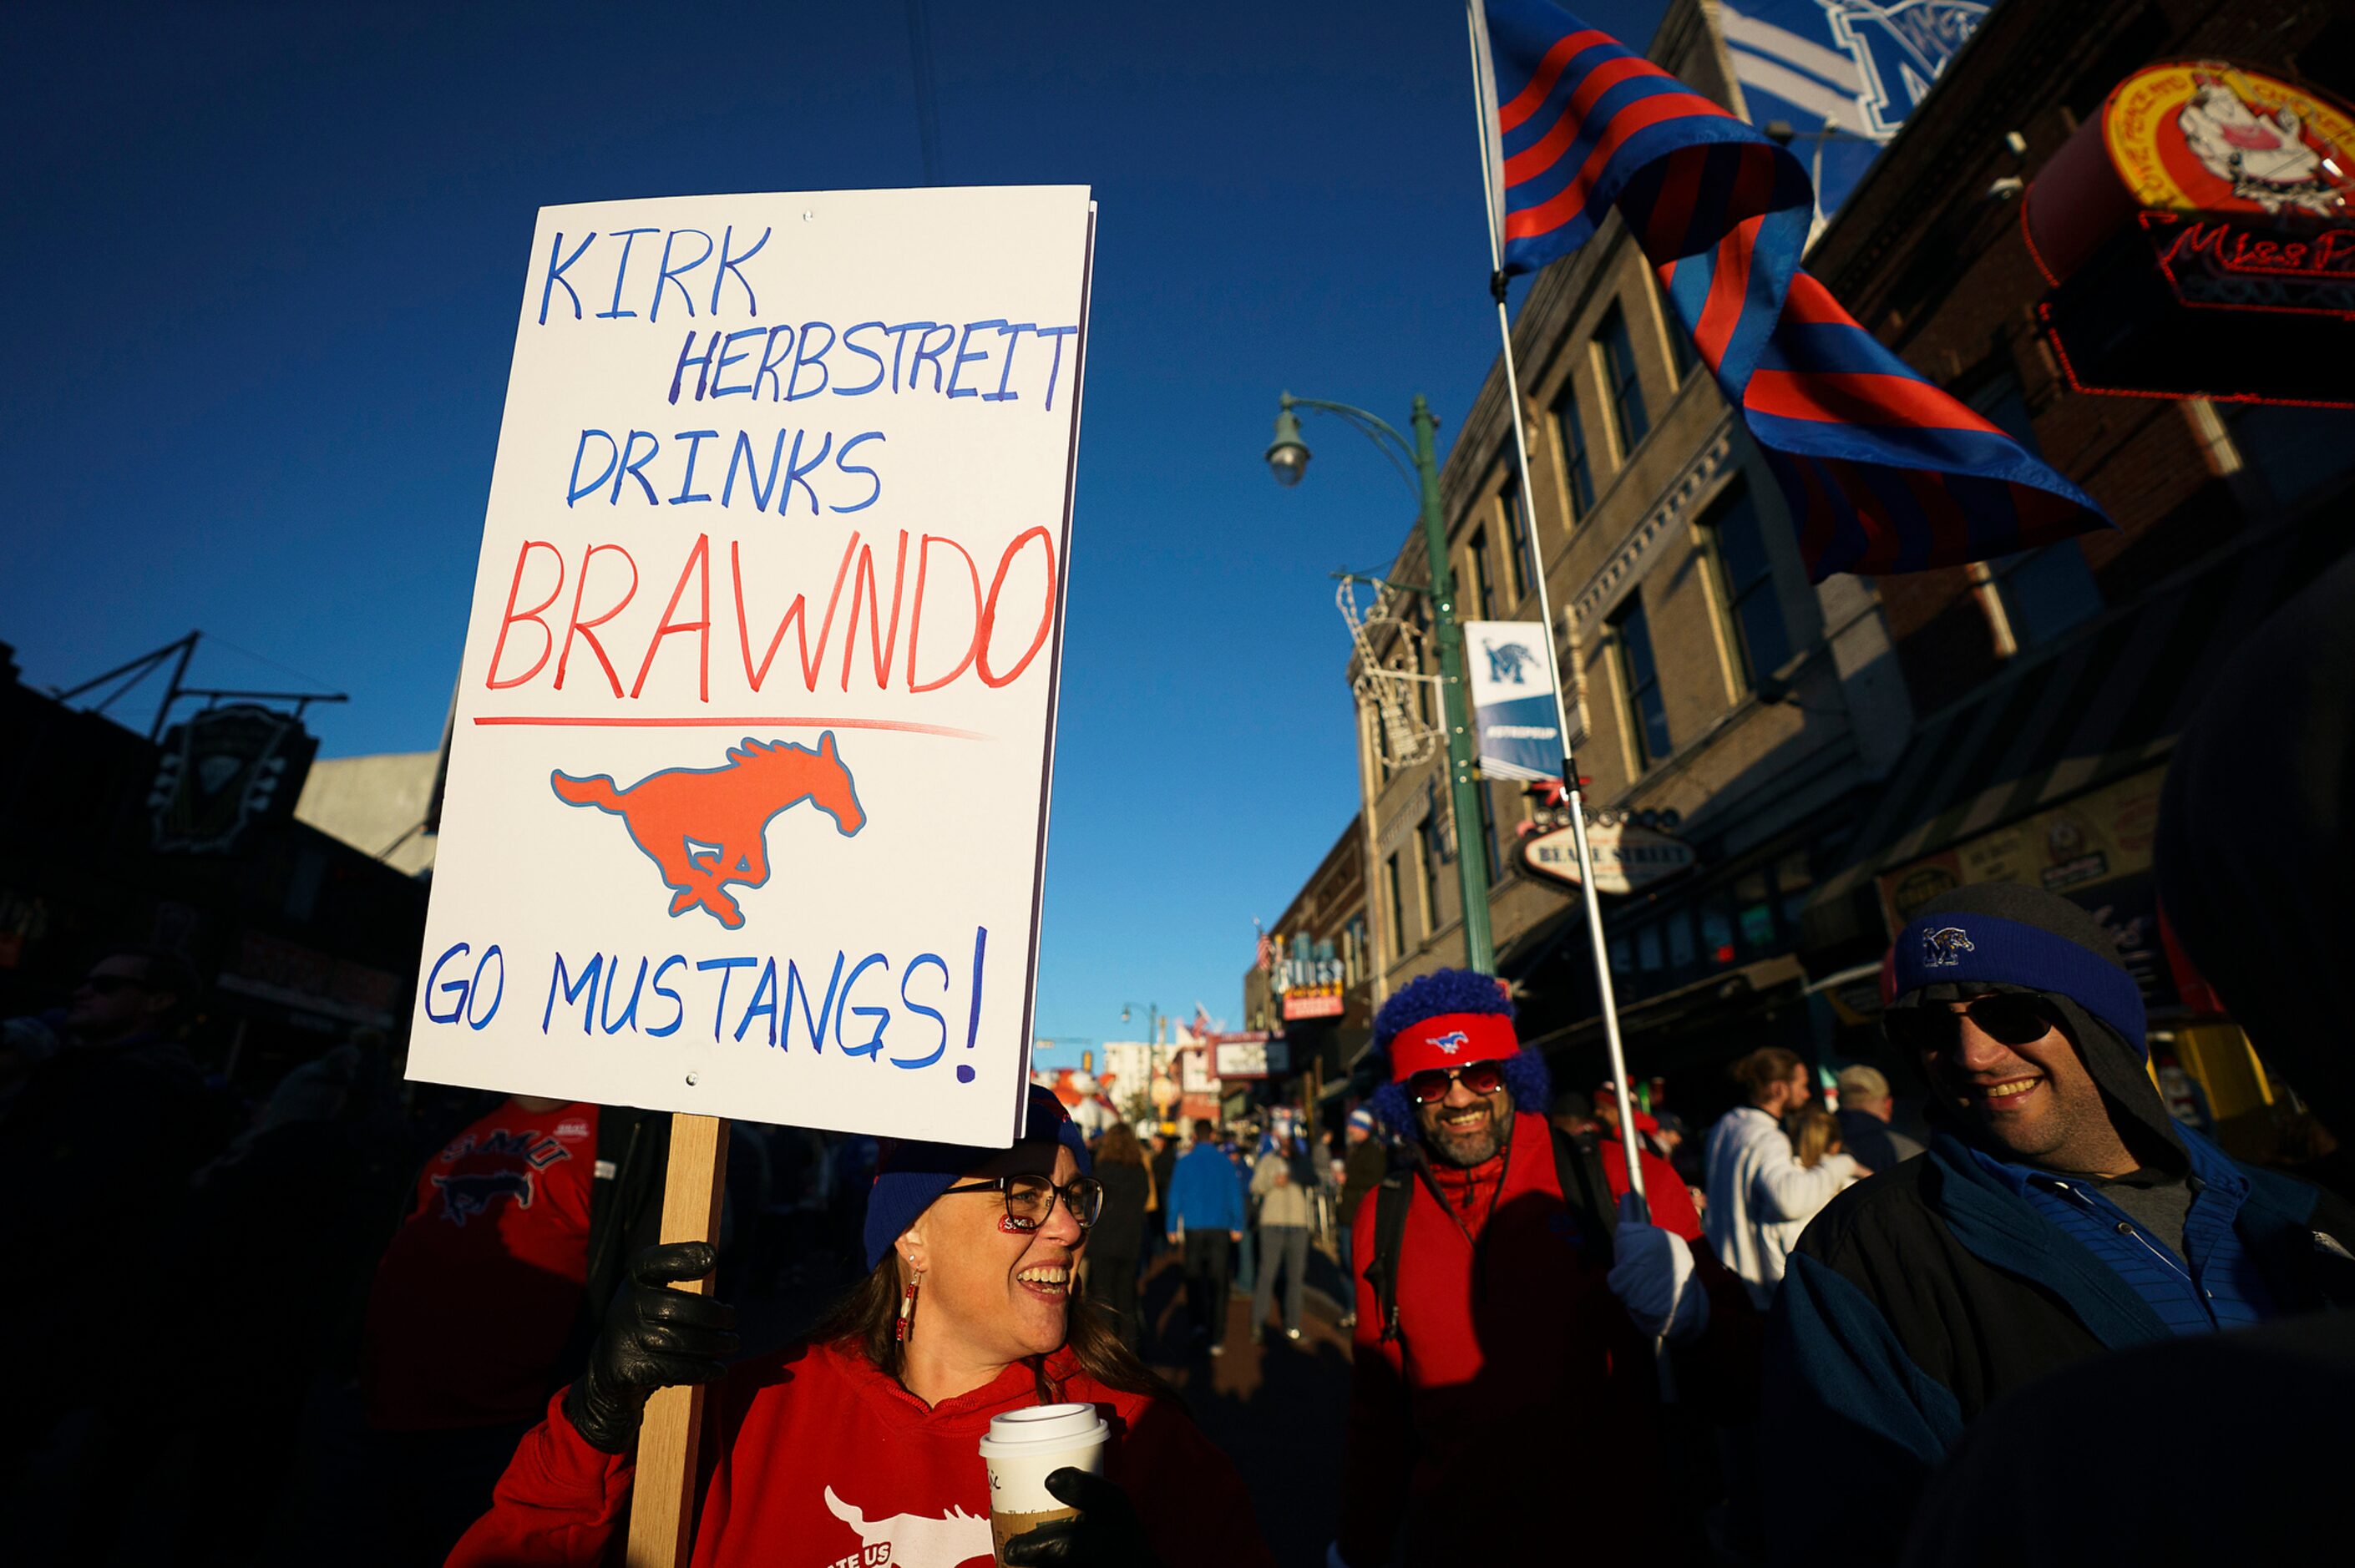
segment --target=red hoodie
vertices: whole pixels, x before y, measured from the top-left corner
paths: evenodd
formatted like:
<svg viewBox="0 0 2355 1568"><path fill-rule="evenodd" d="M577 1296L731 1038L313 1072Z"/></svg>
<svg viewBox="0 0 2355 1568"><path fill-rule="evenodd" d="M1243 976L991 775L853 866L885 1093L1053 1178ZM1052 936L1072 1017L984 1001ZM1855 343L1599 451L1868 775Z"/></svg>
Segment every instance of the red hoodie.
<svg viewBox="0 0 2355 1568"><path fill-rule="evenodd" d="M1027 1362L1011 1365L993 1383L930 1408L853 1350L798 1346L779 1358L739 1364L715 1391L708 1411L707 1466L691 1560L693 1568L986 1568L992 1560L986 1471L976 1447L996 1414L1040 1403L1038 1376ZM1082 1372L1068 1348L1048 1358L1044 1368L1054 1401L1098 1404L1113 1428L1103 1472L1127 1490L1167 1565L1273 1564L1236 1468L1173 1404L1105 1387ZM561 1414L559 1395L545 1422L527 1436L496 1490L492 1510L469 1531L448 1561L452 1568L594 1565L625 1521L633 1461L591 1448Z"/></svg>
<svg viewBox="0 0 2355 1568"><path fill-rule="evenodd" d="M1412 1186L1398 1269L1400 1340L1385 1343L1373 1286L1360 1277L1338 1549L1354 1568L1389 1563L1394 1536L1403 1526L1405 1564L1561 1562L1570 1543L1600 1561L1660 1560L1664 1499L1657 1383L1652 1353L1606 1286L1603 1253L1563 1203L1547 1122L1532 1113L1517 1113L1508 1151L1469 1171L1433 1166L1448 1208L1420 1181ZM1742 1312L1738 1286L1696 1247L1715 1319ZM1353 1255L1363 1266L1374 1257L1378 1203L1366 1202L1357 1213ZM1698 1240L1700 1226L1671 1202L1661 1203L1663 1226ZM1646 1159L1646 1187L1683 1192L1664 1162ZM1604 1168L1624 1181L1624 1160L1606 1149Z"/></svg>

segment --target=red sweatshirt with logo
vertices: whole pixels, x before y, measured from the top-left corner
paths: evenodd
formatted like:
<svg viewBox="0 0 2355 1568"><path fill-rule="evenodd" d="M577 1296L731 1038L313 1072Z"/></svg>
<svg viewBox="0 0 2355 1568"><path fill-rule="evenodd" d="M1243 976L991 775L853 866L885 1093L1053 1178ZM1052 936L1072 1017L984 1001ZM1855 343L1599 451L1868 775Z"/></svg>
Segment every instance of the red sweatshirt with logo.
<svg viewBox="0 0 2355 1568"><path fill-rule="evenodd" d="M1476 1168L1432 1167L1441 1198L1419 1180L1412 1189L1398 1271L1400 1340L1385 1343L1374 1287L1360 1277L1338 1549L1352 1568L1380 1568L1401 1531L1404 1563L1562 1562L1571 1549L1601 1561L1661 1561L1665 1487L1654 1353L1605 1285L1604 1250L1563 1202L1548 1127L1539 1115L1517 1113L1509 1150ZM1711 1327L1739 1347L1754 1344L1754 1325L1719 1321L1747 1315L1737 1285L1696 1245L1696 1263L1710 1293ZM1659 1192L1660 1224L1698 1244L1702 1232L1667 1162L1645 1157L1646 1186ZM1369 1200L1357 1213L1353 1252L1361 1270L1375 1257L1378 1203ZM1625 1180L1624 1160L1613 1147L1603 1162L1615 1193Z"/></svg>
<svg viewBox="0 0 2355 1568"><path fill-rule="evenodd" d="M369 1425L380 1430L433 1430L527 1422L543 1407L569 1336L580 1316L587 1264L599 1107L578 1103L534 1113L509 1100L469 1127L425 1164L410 1214L379 1263L369 1298L364 1340L363 1390Z"/></svg>
<svg viewBox="0 0 2355 1568"><path fill-rule="evenodd" d="M700 1568L987 1568L992 1560L986 1475L977 1446L995 1414L1040 1403L1039 1378L1028 1363L1016 1363L986 1387L929 1407L851 1348L814 1346L738 1365L715 1391L707 1412L706 1463L691 1563ZM1273 1564L1235 1467L1174 1404L1108 1388L1083 1374L1068 1349L1046 1359L1049 1401L1097 1404L1112 1428L1103 1473L1127 1491L1167 1567ZM453 1568L594 1565L625 1526L633 1461L591 1448L563 1416L559 1396L544 1423L527 1436L496 1490L493 1510L472 1528L448 1560Z"/></svg>

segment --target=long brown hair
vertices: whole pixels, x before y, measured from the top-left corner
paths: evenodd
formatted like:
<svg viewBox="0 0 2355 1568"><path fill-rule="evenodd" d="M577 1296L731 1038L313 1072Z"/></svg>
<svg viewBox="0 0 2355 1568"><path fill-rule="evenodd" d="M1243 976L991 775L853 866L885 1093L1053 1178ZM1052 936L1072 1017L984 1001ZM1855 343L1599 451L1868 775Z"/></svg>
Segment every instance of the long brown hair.
<svg viewBox="0 0 2355 1568"><path fill-rule="evenodd" d="M1133 1129L1125 1122L1115 1122L1102 1136L1094 1150L1094 1160L1097 1164L1114 1163L1143 1167L1146 1162L1142 1148Z"/></svg>
<svg viewBox="0 0 2355 1568"><path fill-rule="evenodd" d="M856 1351L895 1380L904 1373L904 1352L894 1332L901 1295L898 1255L892 1252L839 1298L808 1333L808 1341ZM1176 1389L1150 1369L1119 1338L1105 1309L1076 1290L1067 1304L1067 1346L1073 1353L1082 1371L1098 1383L1116 1390L1167 1400L1183 1409L1185 1404ZM1040 1371L1041 1388L1059 1400L1062 1389Z"/></svg>
<svg viewBox="0 0 2355 1568"><path fill-rule="evenodd" d="M1827 1155L1838 1150L1841 1141L1837 1119L1821 1107L1807 1107L1799 1111L1794 1119L1790 1134L1796 1161L1803 1167L1813 1168L1820 1164Z"/></svg>

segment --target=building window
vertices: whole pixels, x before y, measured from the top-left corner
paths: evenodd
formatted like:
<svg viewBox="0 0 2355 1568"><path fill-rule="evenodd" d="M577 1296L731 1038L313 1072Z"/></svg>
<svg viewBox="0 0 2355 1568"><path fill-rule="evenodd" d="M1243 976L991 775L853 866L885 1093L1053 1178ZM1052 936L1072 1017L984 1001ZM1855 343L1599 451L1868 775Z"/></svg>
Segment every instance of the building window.
<svg viewBox="0 0 2355 1568"><path fill-rule="evenodd" d="M2246 464L2262 477L2274 503L2286 509L2320 497L2355 473L2355 414L2344 409L2247 405L2229 405L2221 411L2233 444Z"/></svg>
<svg viewBox="0 0 2355 1568"><path fill-rule="evenodd" d="M1398 853L1393 853L1387 857L1384 867L1384 883L1386 904L1399 956L1403 956L1411 939L1404 919L1401 874Z"/></svg>
<svg viewBox="0 0 2355 1568"><path fill-rule="evenodd" d="M1695 344L1674 303L1659 285L1655 274L1649 292L1668 343L1670 365L1675 387L1680 391L1700 364Z"/></svg>
<svg viewBox="0 0 2355 1568"><path fill-rule="evenodd" d="M1678 980L1689 979L1695 968L1697 957L1690 912L1684 908L1672 913L1667 922L1669 964Z"/></svg>
<svg viewBox="0 0 2355 1568"><path fill-rule="evenodd" d="M1530 592L1537 564L1532 550L1531 530L1518 480L1508 480L1500 498L1507 533L1506 563L1512 600L1516 605Z"/></svg>
<svg viewBox="0 0 2355 1568"><path fill-rule="evenodd" d="M1435 931L1440 924L1441 898L1439 881L1442 859L1436 803L1428 810L1417 832L1417 856L1421 883L1423 928L1426 936Z"/></svg>
<svg viewBox="0 0 2355 1568"><path fill-rule="evenodd" d="M1625 711L1632 773L1642 773L1671 750L1668 728L1648 627L1639 596L1632 594L1608 621L1609 636Z"/></svg>
<svg viewBox="0 0 2355 1568"><path fill-rule="evenodd" d="M1733 965L1737 957L1732 904L1723 892L1710 895L1699 912L1701 956L1706 964L1714 969Z"/></svg>
<svg viewBox="0 0 2355 1568"><path fill-rule="evenodd" d="M2071 628L2094 616L2104 608L2100 593L2077 542L2071 538L2034 550L2003 557L1988 564L1988 578L1999 595L2012 641L2018 650L2023 651L2051 642Z"/></svg>
<svg viewBox="0 0 2355 1568"><path fill-rule="evenodd" d="M1700 365L1693 339L1671 307L1664 312L1664 324L1669 344L1671 363L1678 387L1682 388Z"/></svg>
<svg viewBox="0 0 2355 1568"><path fill-rule="evenodd" d="M1987 607L2000 656L2006 656L2046 643L2102 610L2103 601L2079 546L2072 539L1991 561L1972 574L1996 602ZM1969 400L1970 406L2033 456L2041 456L2030 411L2015 377L2006 374L1984 385Z"/></svg>
<svg viewBox="0 0 2355 1568"><path fill-rule="evenodd" d="M1478 612L1478 620L1496 620L1494 590L1486 529L1476 529L1467 544L1468 571L1472 580L1472 600Z"/></svg>
<svg viewBox="0 0 2355 1568"><path fill-rule="evenodd" d="M1754 689L1760 678L1780 668L1792 655L1791 642L1775 589L1764 534L1755 505L1745 486L1737 484L1731 494L1716 506L1702 525L1716 568L1730 641L1734 645L1744 689Z"/></svg>
<svg viewBox="0 0 2355 1568"><path fill-rule="evenodd" d="M1613 416L1614 430L1621 458L1632 453L1648 433L1648 415L1637 376L1632 345L1623 310L1614 304L1598 329L1593 341L1598 366Z"/></svg>
<svg viewBox="0 0 2355 1568"><path fill-rule="evenodd" d="M1587 437L1575 393L1575 375L1566 376L1552 408L1562 456L1569 508L1569 522L1574 524L1591 511L1596 496L1587 444Z"/></svg>

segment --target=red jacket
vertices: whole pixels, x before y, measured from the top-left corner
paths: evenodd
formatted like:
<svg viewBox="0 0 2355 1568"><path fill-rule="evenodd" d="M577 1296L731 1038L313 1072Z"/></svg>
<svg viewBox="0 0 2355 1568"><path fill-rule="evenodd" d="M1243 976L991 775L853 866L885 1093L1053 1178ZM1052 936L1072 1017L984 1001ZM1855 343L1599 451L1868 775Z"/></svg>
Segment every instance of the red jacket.
<svg viewBox="0 0 2355 1568"><path fill-rule="evenodd" d="M1646 1201L1653 1224L1681 1235L1699 1249L1706 1249L1705 1230L1685 1182L1669 1162L1639 1145L1638 1156L1644 1178ZM1625 1156L1615 1136L1607 1128L1597 1136L1596 1150L1613 1198L1619 1199L1628 1189Z"/></svg>
<svg viewBox="0 0 2355 1568"><path fill-rule="evenodd" d="M1360 1277L1338 1549L1353 1568L1378 1568L1402 1527L1405 1563L1561 1562L1568 1553L1657 1561L1675 1529L1664 1524L1657 1374L1651 1352L1605 1285L1603 1254L1562 1201L1548 1125L1537 1114L1517 1113L1509 1150L1470 1172L1433 1170L1461 1210L1451 1215L1425 1182L1414 1183L1401 1246L1398 1341L1384 1343L1373 1286ZM1666 1226L1697 1242L1702 1233L1666 1162L1647 1159L1645 1170ZM1697 1245L1714 1314L1744 1312L1739 1287ZM1378 1203L1366 1202L1357 1214L1353 1254L1362 1264L1374 1256ZM1625 1182L1624 1160L1609 1149L1604 1165Z"/></svg>
<svg viewBox="0 0 2355 1568"><path fill-rule="evenodd" d="M976 1447L994 1414L1039 1402L1036 1375L1018 1362L987 1386L930 1408L853 1350L799 1346L776 1358L739 1364L709 1401L704 1478L691 1562L695 1568L986 1568L992 1560L986 1471ZM1095 1383L1065 1349L1045 1362L1056 1399L1103 1406L1113 1429L1103 1473L1126 1489L1169 1568L1196 1564L1270 1564L1245 1489L1232 1465L1175 1405ZM471 1529L449 1559L451 1568L594 1565L625 1524L633 1461L591 1448L561 1414L560 1401L524 1440L495 1491L493 1509Z"/></svg>

